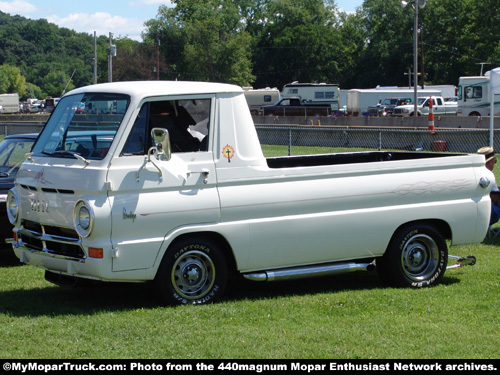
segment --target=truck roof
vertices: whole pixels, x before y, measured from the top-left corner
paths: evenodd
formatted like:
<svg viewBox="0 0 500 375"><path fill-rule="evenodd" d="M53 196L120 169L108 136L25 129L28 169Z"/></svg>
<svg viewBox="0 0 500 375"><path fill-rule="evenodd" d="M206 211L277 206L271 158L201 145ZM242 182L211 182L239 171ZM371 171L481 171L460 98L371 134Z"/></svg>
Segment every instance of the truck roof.
<svg viewBox="0 0 500 375"><path fill-rule="evenodd" d="M149 96L172 95L195 94L235 93L243 92L242 88L238 86L229 84L205 82L185 81L129 81L125 82L116 82L97 84L75 89L66 94L75 94L89 92L118 92L135 96Z"/></svg>

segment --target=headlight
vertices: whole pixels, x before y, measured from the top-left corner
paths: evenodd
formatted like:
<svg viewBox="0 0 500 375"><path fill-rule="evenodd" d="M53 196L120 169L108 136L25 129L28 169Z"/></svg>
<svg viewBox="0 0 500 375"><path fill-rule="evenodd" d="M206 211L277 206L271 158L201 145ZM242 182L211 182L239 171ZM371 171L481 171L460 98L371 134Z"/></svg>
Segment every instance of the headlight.
<svg viewBox="0 0 500 375"><path fill-rule="evenodd" d="M7 197L6 206L6 207L8 218L11 224L15 225L18 221L19 207L17 196L12 190L9 190Z"/></svg>
<svg viewBox="0 0 500 375"><path fill-rule="evenodd" d="M79 200L76 204L74 210L74 227L78 234L82 237L88 237L92 231L94 223L94 214L92 209L89 203L83 200Z"/></svg>

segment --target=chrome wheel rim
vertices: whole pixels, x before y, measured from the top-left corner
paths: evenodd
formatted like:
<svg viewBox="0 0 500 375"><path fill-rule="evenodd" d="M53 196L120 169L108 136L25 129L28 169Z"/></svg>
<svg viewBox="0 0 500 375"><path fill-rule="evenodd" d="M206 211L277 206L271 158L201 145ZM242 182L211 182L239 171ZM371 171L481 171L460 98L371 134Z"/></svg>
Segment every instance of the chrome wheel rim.
<svg viewBox="0 0 500 375"><path fill-rule="evenodd" d="M176 293L183 298L191 300L198 299L210 292L215 281L215 268L212 259L205 253L198 251L190 251L181 255L175 262L172 269L171 279L173 287Z"/></svg>
<svg viewBox="0 0 500 375"><path fill-rule="evenodd" d="M403 249L401 256L401 261L405 275L410 279L414 281L421 281L430 278L437 270L439 262L439 250L435 241L429 236L422 234L417 234L408 240Z"/></svg>

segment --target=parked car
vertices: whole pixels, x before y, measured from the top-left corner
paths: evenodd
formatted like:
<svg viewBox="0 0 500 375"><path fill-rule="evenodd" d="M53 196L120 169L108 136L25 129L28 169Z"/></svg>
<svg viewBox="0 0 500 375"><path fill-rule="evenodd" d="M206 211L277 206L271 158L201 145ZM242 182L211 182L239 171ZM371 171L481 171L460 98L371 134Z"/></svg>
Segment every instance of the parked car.
<svg viewBox="0 0 500 375"><path fill-rule="evenodd" d="M12 225L9 223L6 212L6 205L7 193L14 185L14 180L20 165L24 160L27 153L31 151L31 148L39 134L22 134L6 136L0 144L0 247L4 247L5 239L12 237Z"/></svg>
<svg viewBox="0 0 500 375"><path fill-rule="evenodd" d="M29 112L32 113L39 113L43 111L42 105L38 103L36 104L32 104L29 108Z"/></svg>
<svg viewBox="0 0 500 375"><path fill-rule="evenodd" d="M375 106L370 106L367 110L370 116L377 116L381 117L386 116L391 116L395 107L402 105L411 104L412 100L411 98L390 97L386 98Z"/></svg>

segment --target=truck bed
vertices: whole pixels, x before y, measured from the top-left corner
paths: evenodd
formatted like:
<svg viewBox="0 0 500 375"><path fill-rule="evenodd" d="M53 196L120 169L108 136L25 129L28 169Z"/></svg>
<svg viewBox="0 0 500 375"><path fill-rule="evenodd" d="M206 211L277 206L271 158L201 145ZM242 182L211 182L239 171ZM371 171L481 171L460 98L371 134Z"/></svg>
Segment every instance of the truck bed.
<svg viewBox="0 0 500 375"><path fill-rule="evenodd" d="M308 155L302 156L277 157L267 158L267 163L270 168L287 168L311 166L316 166L359 163L364 163L388 161L423 159L442 157L456 156L461 154L443 153L396 152L380 151L369 151L367 152L339 153L335 154Z"/></svg>

